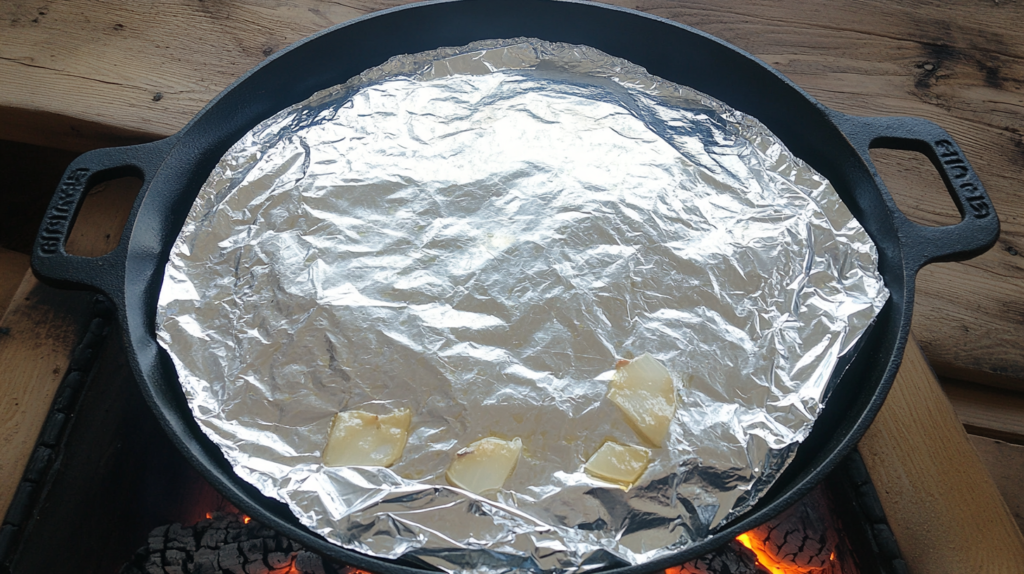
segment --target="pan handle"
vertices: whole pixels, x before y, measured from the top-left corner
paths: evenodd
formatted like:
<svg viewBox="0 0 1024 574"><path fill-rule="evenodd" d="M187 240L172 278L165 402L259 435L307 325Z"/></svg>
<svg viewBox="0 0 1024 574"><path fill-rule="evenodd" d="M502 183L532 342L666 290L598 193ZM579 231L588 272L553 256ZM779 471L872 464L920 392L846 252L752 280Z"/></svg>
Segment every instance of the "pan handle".
<svg viewBox="0 0 1024 574"><path fill-rule="evenodd" d="M42 281L60 288L93 290L101 292L116 301L123 299L124 277L127 247L138 208L153 177L165 158L176 138L172 137L150 143L131 146L93 150L76 158L66 170L46 212L33 248L31 263L34 272ZM67 239L87 191L97 184L122 177L131 176L143 179L143 185L138 194L117 246L107 254L95 257L88 257L68 254L65 249Z"/></svg>
<svg viewBox="0 0 1024 574"><path fill-rule="evenodd" d="M966 260L987 251L997 241L1000 226L994 207L979 179L960 148L943 128L928 120L909 117L860 117L834 113L835 119L870 168L877 182L883 185L870 157L869 148L881 148L919 152L928 157L941 176L962 218L960 222L949 226L935 227L918 224L908 219L888 196L889 205L900 214L897 226L905 259L917 269L933 262Z"/></svg>

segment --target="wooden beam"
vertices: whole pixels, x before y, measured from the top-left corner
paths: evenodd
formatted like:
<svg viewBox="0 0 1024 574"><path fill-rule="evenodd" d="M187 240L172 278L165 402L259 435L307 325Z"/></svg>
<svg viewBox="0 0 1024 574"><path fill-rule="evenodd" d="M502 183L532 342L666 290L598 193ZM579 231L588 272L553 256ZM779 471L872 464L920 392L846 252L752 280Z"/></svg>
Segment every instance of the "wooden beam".
<svg viewBox="0 0 1024 574"><path fill-rule="evenodd" d="M0 248L0 312L7 309L22 281L30 263L28 255L6 249Z"/></svg>
<svg viewBox="0 0 1024 574"><path fill-rule="evenodd" d="M911 338L900 370L884 405L859 446L898 544L911 572L934 574L959 574L970 572L1018 574L1024 561L1024 540L1010 512L942 391L916 341Z"/></svg>
<svg viewBox="0 0 1024 574"><path fill-rule="evenodd" d="M1004 499L1012 516L1020 529L1024 530L1024 489L1020 488L1024 477L1024 446L1009 443L981 436L969 435L970 442L978 454Z"/></svg>
<svg viewBox="0 0 1024 574"><path fill-rule="evenodd" d="M53 289L39 283L30 270L25 275L9 307L0 322L4 332L0 337L0 416L0 442L3 446L0 462L0 516L4 515L34 447L57 388L70 362L71 352L81 339L90 319L89 303L93 295L85 292L71 292Z"/></svg>
<svg viewBox="0 0 1024 574"><path fill-rule="evenodd" d="M1024 394L997 388L954 380L942 379L941 384L958 417L968 433L991 438L1024 446Z"/></svg>
<svg viewBox="0 0 1024 574"><path fill-rule="evenodd" d="M94 295L90 293L54 289L40 283L30 271L25 272L15 295L0 323L3 332L0 336L0 388L0 444L4 445L0 465L0 517L5 513L46 418L55 393L69 365L72 351L81 340L92 316L90 301ZM131 178L120 178L97 186L90 190L75 221L66 246L67 251L84 256L96 256L109 252L117 243L140 184Z"/></svg>

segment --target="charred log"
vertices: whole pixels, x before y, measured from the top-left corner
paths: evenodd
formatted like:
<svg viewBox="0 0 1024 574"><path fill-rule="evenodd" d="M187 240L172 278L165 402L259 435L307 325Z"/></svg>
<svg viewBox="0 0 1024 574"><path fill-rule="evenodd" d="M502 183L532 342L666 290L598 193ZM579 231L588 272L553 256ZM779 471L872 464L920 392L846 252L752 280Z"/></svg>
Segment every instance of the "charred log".
<svg viewBox="0 0 1024 574"><path fill-rule="evenodd" d="M679 567L667 569L665 574L768 574L767 570L763 569L757 562L757 558L753 552L736 541L732 542L712 552Z"/></svg>
<svg viewBox="0 0 1024 574"><path fill-rule="evenodd" d="M816 489L801 501L778 516L747 533L751 547L759 556L772 558L776 565L795 573L805 573L826 574L832 572L833 560L837 543L835 531L825 519L832 514L828 513L827 502L821 491Z"/></svg>
<svg viewBox="0 0 1024 574"><path fill-rule="evenodd" d="M120 574L350 574L358 570L323 561L319 555L306 550L298 543L254 521L249 521L237 514L214 513L209 519L203 520L189 528L177 523L156 528L149 535L148 544L138 550L130 561L121 568Z"/></svg>
<svg viewBox="0 0 1024 574"><path fill-rule="evenodd" d="M237 514L216 513L189 528L177 523L156 528L149 535L148 541L121 570L121 574L358 574L359 570L330 562L270 528ZM794 573L839 574L842 570L834 568L835 535L820 515L827 503L823 497L812 492L806 499L778 517L747 533L747 539L754 551L735 541L683 565L667 569L665 574L770 574L758 557L772 557L775 566Z"/></svg>

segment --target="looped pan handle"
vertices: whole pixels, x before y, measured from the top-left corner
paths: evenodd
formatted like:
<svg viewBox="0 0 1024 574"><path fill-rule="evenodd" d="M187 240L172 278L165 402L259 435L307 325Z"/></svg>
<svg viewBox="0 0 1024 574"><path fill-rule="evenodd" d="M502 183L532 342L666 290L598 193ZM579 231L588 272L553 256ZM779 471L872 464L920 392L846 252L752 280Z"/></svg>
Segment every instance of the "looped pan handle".
<svg viewBox="0 0 1024 574"><path fill-rule="evenodd" d="M991 201L975 172L949 133L935 123L921 118L903 117L859 117L834 112L834 119L869 166L881 188L886 189L872 162L869 151L872 147L919 152L928 157L939 173L962 218L960 222L949 226L934 227L919 224L908 219L898 208L890 195L886 198L897 217L895 221L906 261L915 271L932 262L965 260L981 254L993 246L999 235L1000 225Z"/></svg>
<svg viewBox="0 0 1024 574"><path fill-rule="evenodd" d="M34 245L31 260L33 271L44 282L61 288L99 291L116 301L122 300L127 249L138 208L149 184L165 158L175 137L146 144L93 150L77 157L66 170L46 212ZM97 184L118 178L132 176L142 179L143 185L136 199L117 246L109 253L95 257L73 255L66 252L65 247L70 232L88 190Z"/></svg>

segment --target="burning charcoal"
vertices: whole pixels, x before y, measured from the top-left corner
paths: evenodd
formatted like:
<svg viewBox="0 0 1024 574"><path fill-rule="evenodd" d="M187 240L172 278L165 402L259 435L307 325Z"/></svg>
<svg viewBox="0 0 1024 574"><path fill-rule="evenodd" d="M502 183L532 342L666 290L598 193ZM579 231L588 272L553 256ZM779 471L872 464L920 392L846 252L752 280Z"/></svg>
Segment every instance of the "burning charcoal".
<svg viewBox="0 0 1024 574"><path fill-rule="evenodd" d="M820 492L814 491L800 502L773 519L745 534L749 547L755 552L762 563L789 569L795 572L806 573L819 572L830 566L835 555L836 539L835 534L824 521L826 503Z"/></svg>
<svg viewBox="0 0 1024 574"><path fill-rule="evenodd" d="M666 574L770 574L764 569L757 563L757 558L754 553L738 542L733 541L729 544L699 558L678 567L666 570Z"/></svg>
<svg viewBox="0 0 1024 574"><path fill-rule="evenodd" d="M321 559L318 555L305 551L301 551L296 555L295 564L295 568L300 571L305 573L320 574L326 574Z"/></svg>
<svg viewBox="0 0 1024 574"><path fill-rule="evenodd" d="M262 560L257 560L250 563L245 566L245 570L246 574L270 574L270 570Z"/></svg>
<svg viewBox="0 0 1024 574"><path fill-rule="evenodd" d="M263 556L264 552L263 543L262 539L257 538L255 539L245 540L239 544L239 547L248 560L254 560Z"/></svg>
<svg viewBox="0 0 1024 574"><path fill-rule="evenodd" d="M205 548L218 548L223 545L225 541L226 531L222 528L211 528L206 531L201 540L201 546Z"/></svg>
<svg viewBox="0 0 1024 574"><path fill-rule="evenodd" d="M138 550L129 562L122 567L120 574L340 574L350 573L353 569L324 562L318 555L302 550L300 545L269 528L240 515L212 513L191 528L177 524L167 525L154 529L148 537L147 544Z"/></svg>
<svg viewBox="0 0 1024 574"><path fill-rule="evenodd" d="M152 552L157 552L163 550L168 526L164 525L155 529L149 534L149 550Z"/></svg>
<svg viewBox="0 0 1024 574"><path fill-rule="evenodd" d="M230 543L220 548L219 555L219 560L222 570L229 571L235 574L245 574L241 568L242 562L242 558L238 552L238 547L237 543Z"/></svg>
<svg viewBox="0 0 1024 574"><path fill-rule="evenodd" d="M221 570L218 561L218 555L216 551L210 548L201 548L194 553L192 570L193 574L218 574Z"/></svg>
<svg viewBox="0 0 1024 574"><path fill-rule="evenodd" d="M267 562L270 567L276 569L282 568L291 564L291 558L287 555L281 552L272 552L267 555Z"/></svg>
<svg viewBox="0 0 1024 574"><path fill-rule="evenodd" d="M187 557L185 553L181 551L172 549L166 551L164 554L165 565L180 567L185 561Z"/></svg>

